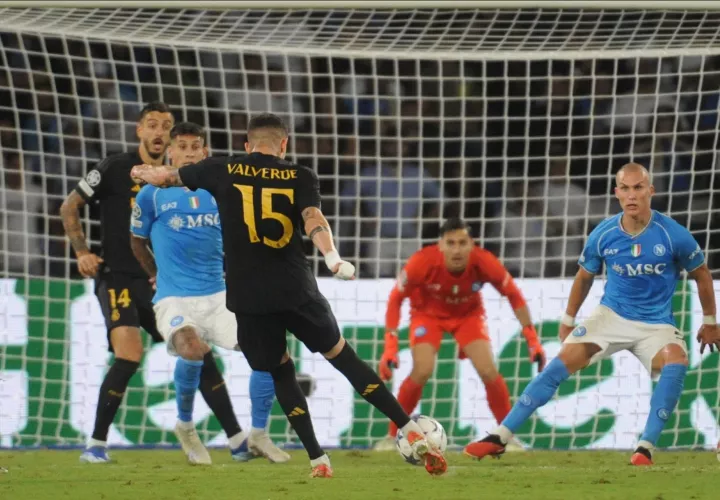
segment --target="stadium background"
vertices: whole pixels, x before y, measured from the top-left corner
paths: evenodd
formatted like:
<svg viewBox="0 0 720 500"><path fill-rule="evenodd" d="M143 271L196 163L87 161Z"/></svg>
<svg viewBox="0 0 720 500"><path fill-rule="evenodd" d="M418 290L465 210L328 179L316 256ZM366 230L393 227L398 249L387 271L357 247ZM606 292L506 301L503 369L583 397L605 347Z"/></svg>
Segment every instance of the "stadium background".
<svg viewBox="0 0 720 500"><path fill-rule="evenodd" d="M720 24L717 13L673 14L646 12L609 17L604 14L540 12L477 13L470 19L440 10L419 15L370 12L226 13L237 32L272 33L262 44L204 46L185 40L155 43L46 32L28 25L10 29L7 15L0 26L0 147L1 153L0 279L0 437L2 446L81 445L90 422L105 359L103 325L89 284L80 280L58 213L61 201L93 163L108 155L135 147L135 117L143 102L164 100L177 116L207 126L213 155L242 151L248 115L267 110L281 114L291 129L290 157L317 170L321 180L323 207L337 235L342 256L359 264L360 283L346 286L322 280L346 333L366 359L380 359L382 313L390 279L411 252L435 239L440 220L457 214L470 221L479 243L495 252L521 282L550 349L585 235L605 216L619 209L611 192L613 172L631 159L651 167L658 193L653 203L693 231L716 274L719 265L718 175L720 55L679 49L665 57L645 56L642 47L657 48L652 33L704 33ZM529 423L521 437L537 447L629 447L652 386L631 359L617 358L565 383L555 410ZM488 41L562 37L556 27L579 22L609 26L627 39L626 45L607 53L518 57L513 54L470 57L460 49L457 58L422 50L400 57L372 49L364 56L332 49L304 54L288 49L295 40L331 40L366 28L407 43L397 24L443 25L453 34L482 29ZM158 346L147 356L142 374L135 377L112 438L118 444L173 444L167 423L172 411L171 361ZM330 370L297 347L301 368L317 382L311 409L329 444L365 446L384 433L385 421L337 384ZM463 365L455 362L454 345L445 343L436 375L426 390L423 412L438 415L457 445L491 426L482 391ZM663 436L662 445L705 446L718 440L718 354L691 357L693 367L679 411ZM513 396L517 396L532 375L516 327L500 299L488 291L492 336ZM247 371L239 361L223 356L237 412L246 417ZM681 285L675 306L681 327L689 335L697 328L699 307L689 285ZM183 26L203 26L204 12L142 10L162 27L182 19ZM294 441L281 413L276 410L270 430L280 441ZM200 422L207 438L222 442L217 423L211 417ZM86 222L91 240L97 242L100 229L91 208ZM321 260L312 257L319 278L329 276ZM627 387L642 388L637 399L623 391Z"/></svg>

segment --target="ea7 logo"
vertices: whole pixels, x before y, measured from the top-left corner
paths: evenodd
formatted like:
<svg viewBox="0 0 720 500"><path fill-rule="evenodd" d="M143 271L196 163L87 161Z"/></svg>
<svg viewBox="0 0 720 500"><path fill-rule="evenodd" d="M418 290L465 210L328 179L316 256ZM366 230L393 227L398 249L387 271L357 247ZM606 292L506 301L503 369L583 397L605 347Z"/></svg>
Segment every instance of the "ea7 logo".
<svg viewBox="0 0 720 500"><path fill-rule="evenodd" d="M161 205L161 211L163 212L172 209L177 208L177 202L169 202L171 203L166 203Z"/></svg>
<svg viewBox="0 0 720 500"><path fill-rule="evenodd" d="M648 275L652 275L654 274L658 275L662 274L667 266L666 262L653 265L654 264L626 264L628 276Z"/></svg>
<svg viewBox="0 0 720 500"><path fill-rule="evenodd" d="M604 256L609 256L614 255L618 253L618 249L605 249L603 253Z"/></svg>

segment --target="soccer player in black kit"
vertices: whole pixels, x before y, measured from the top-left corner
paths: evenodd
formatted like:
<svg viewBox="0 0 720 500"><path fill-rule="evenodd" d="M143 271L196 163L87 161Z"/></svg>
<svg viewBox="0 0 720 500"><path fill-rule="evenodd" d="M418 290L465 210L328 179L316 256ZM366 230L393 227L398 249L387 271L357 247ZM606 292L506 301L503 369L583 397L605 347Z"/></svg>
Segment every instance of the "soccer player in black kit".
<svg viewBox="0 0 720 500"><path fill-rule="evenodd" d="M247 155L211 158L175 171L162 166L140 165L132 169L132 176L159 187L178 186L208 190L216 199L221 220L227 271L227 308L236 314L238 325L238 342L252 369L271 372L278 401L309 455L313 477L333 477L329 459L317 442L305 398L296 378L294 363L287 352L286 331L291 332L313 352L321 352L334 367L342 373L365 399L396 423L407 437L416 454L424 459L426 470L432 474L443 474L448 468L442 453L428 444L418 424L411 420L372 368L362 361L342 337L328 302L321 294L302 246L300 226L324 256L327 267L340 279L354 279L355 267L341 259L334 245L329 224L320 210L319 179L312 169L285 161L289 134L281 119L271 113L253 117L248 126Z"/></svg>
<svg viewBox="0 0 720 500"><path fill-rule="evenodd" d="M154 277L149 277L135 257L131 248L130 223L135 197L141 188L140 181L131 178L130 173L133 166L139 163L162 165L170 139L170 131L174 123L174 118L167 105L160 102L153 102L146 105L139 114L136 130L140 145L135 151L109 156L88 172L63 203L60 211L66 233L77 256L79 272L86 278L95 278L95 289L106 323L109 347L114 357L100 388L93 433L80 460L87 463L104 463L110 460L107 451L107 436L130 380L139 367L143 352L143 344L140 327L149 333L155 342L165 342L157 330L152 301ZM205 357L201 375L200 392L228 435L234 435L241 430L233 411L223 378L210 351ZM99 203L102 232L102 257L92 253L88 247L80 219L80 208L89 203Z"/></svg>

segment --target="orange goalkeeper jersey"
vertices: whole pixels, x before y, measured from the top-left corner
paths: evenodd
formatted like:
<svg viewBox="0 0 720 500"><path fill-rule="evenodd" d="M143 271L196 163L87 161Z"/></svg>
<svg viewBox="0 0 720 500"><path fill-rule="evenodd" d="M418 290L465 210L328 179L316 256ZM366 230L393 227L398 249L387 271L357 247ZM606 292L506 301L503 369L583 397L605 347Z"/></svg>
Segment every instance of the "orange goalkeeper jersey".
<svg viewBox="0 0 720 500"><path fill-rule="evenodd" d="M443 319L477 314L484 317L485 311L480 291L485 283L489 283L501 294L507 297L514 311L524 306L525 300L510 274L500 261L490 252L477 246L473 248L467 267L461 274L454 274L447 270L444 257L437 244L422 249L411 256L391 292L387 307L386 318L386 330L396 330L399 324L401 304L406 297L410 297L412 313L420 313Z"/></svg>

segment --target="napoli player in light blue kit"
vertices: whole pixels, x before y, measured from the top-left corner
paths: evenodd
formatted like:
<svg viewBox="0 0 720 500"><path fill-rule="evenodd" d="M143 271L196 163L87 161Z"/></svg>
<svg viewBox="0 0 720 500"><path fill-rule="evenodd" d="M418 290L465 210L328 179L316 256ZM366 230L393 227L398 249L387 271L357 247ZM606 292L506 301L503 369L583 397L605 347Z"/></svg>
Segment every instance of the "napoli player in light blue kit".
<svg viewBox="0 0 720 500"><path fill-rule="evenodd" d="M210 455L198 436L192 419L194 399L201 382L201 372L215 366L215 381L210 391L202 392L228 436L233 459L243 461L256 456L264 456L275 463L289 460L289 455L275 446L265 431L275 393L273 379L268 372L253 371L250 378L250 397L252 404L252 429L249 435L241 429L234 414L225 383L216 367L209 343L230 350L237 350L237 325L235 315L226 309L222 243L219 213L214 198L205 190L192 191L181 187L162 189L147 185L137 194L131 226L133 252L150 276L155 278L156 293L153 299L158 329L165 339L170 353L178 357L174 374L178 415L175 432L191 464L211 464ZM171 143L168 152L172 167L179 168L200 161L207 156L204 130L196 124L184 122L174 126L170 133ZM147 247L148 237L152 244L154 256Z"/></svg>
<svg viewBox="0 0 720 500"><path fill-rule="evenodd" d="M683 335L676 328L672 312L672 298L683 269L696 281L704 318L697 336L701 354L706 346L720 348L720 329L717 324L715 299L712 279L700 247L688 230L669 217L652 210L650 204L654 191L648 171L641 165L630 163L621 168L616 177L615 193L624 212L606 219L593 230L579 259L580 267L571 290L559 333L563 346L558 356L528 385L518 401L503 422L485 438L467 446L465 452L472 457L498 456L504 452L507 441L535 410L550 400L562 382L572 374L589 365L624 349L630 350L653 376L659 374L659 380L651 398L648 420L631 460L632 465L651 465L655 445L682 392L688 361ZM605 262L607 279L601 303L582 325L575 327L575 317L590 290L595 276Z"/></svg>

